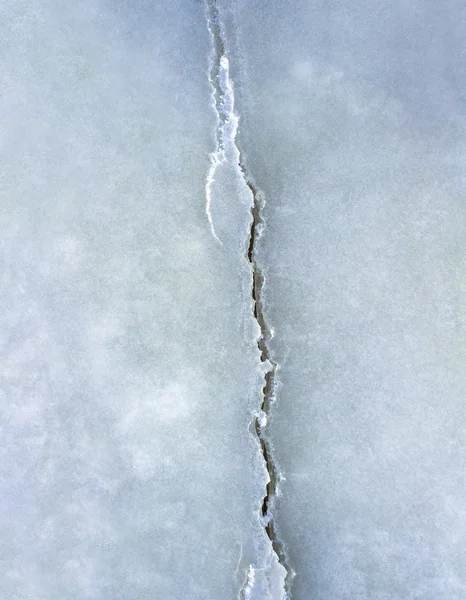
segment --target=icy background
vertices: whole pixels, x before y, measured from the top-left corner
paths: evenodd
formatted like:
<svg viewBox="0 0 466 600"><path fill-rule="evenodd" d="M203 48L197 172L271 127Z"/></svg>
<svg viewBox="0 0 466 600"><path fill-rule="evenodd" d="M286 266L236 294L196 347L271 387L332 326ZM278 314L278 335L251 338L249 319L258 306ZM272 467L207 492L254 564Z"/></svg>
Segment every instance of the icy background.
<svg viewBox="0 0 466 600"><path fill-rule="evenodd" d="M250 269L244 256L250 222L249 195L238 208L236 189L223 187L224 213L236 242L226 239L222 248L211 235L205 212L205 184L216 124L209 81L210 42L203 3L14 1L2 3L0 10L1 85L0 216L1 245L0 372L0 597L19 600L201 598L236 598L251 564L259 568L277 562L258 517L267 478L258 445L249 428L259 402L262 379L256 344L257 328L251 310Z"/></svg>
<svg viewBox="0 0 466 600"><path fill-rule="evenodd" d="M285 476L276 516L280 536L289 546L289 563L296 573L292 588L293 600L460 600L466 598L466 455L465 240L466 78L463 64L466 48L466 9L461 2L283 2L223 1L231 39L233 73L241 116L239 141L258 186L264 190L266 231L258 246L258 259L267 277L264 293L268 318L276 332L271 344L275 359L279 364L280 391L269 421L276 461Z"/></svg>
<svg viewBox="0 0 466 600"><path fill-rule="evenodd" d="M466 8L459 2L332 2L277 0L131 0L3 0L0 13L0 597L17 600L283 600L286 568L293 600L462 600L466 597L465 220L465 100ZM260 514L268 476L253 422L261 405L265 368L256 345L261 333L254 311L251 263L248 259L253 201L248 176L264 194L264 234L255 238L253 258L266 278L262 293L280 387L264 426L280 476L273 516L276 532L288 551L280 566Z"/></svg>

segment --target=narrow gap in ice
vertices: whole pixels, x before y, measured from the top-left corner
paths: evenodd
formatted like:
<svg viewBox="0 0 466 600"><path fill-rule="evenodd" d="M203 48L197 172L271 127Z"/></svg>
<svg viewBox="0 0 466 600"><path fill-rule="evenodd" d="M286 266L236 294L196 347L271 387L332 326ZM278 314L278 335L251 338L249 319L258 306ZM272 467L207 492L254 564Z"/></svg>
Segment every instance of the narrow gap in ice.
<svg viewBox="0 0 466 600"><path fill-rule="evenodd" d="M264 229L264 224L262 213L265 202L262 192L253 183L248 173L244 163L240 160L240 167L247 185L251 191L253 197L252 218L248 251L247 255L251 266L253 276L252 285L252 294L254 305L254 315L260 328L261 333L257 343L261 354L261 360L267 367L264 378L261 409L255 420L255 431L260 443L269 478L262 506L262 522L280 563L286 569L285 588L287 594L284 600L288 600L290 596L290 587L294 573L288 563L284 544L277 535L273 518L273 511L280 481L280 475L274 461L270 445L265 438L264 433L270 409L275 397L278 364L274 359L270 351L268 343L272 337L273 333L265 318L263 309L262 296L264 277L255 258L255 246Z"/></svg>
<svg viewBox="0 0 466 600"><path fill-rule="evenodd" d="M280 480L280 476L274 462L270 446L264 434L271 405L274 400L278 365L271 354L268 343L272 336L272 331L264 316L262 297L264 278L255 257L256 244L264 228L262 212L265 204L263 194L253 182L235 140L238 128L239 118L235 111L233 86L229 73L229 66L222 28L220 23L216 0L206 0L206 15L212 46L209 76L212 92L212 102L217 119L215 140L216 144L215 150L210 154L210 166L206 180L206 212L213 235L221 243L215 232L211 215L212 187L217 169L221 164L233 159L240 170L245 183L252 195L251 225L246 254L252 273L252 284L251 293L253 301L254 315L261 331L257 341L260 352L261 361L265 368L261 405L254 422L254 430L261 448L269 479L266 488L261 508L261 521L279 563L286 571L284 600L290 600L290 587L294 572L289 566L283 542L277 536L273 518L273 510ZM252 598L256 568L251 564L247 574L247 580L241 594L244 599Z"/></svg>

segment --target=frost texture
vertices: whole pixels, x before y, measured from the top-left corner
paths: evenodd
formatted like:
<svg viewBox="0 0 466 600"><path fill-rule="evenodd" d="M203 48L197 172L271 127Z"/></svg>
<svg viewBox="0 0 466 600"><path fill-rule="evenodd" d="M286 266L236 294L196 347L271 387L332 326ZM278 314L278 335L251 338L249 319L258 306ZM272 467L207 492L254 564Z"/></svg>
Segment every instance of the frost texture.
<svg viewBox="0 0 466 600"><path fill-rule="evenodd" d="M319 4L299 0L293 3L233 0L228 21L231 65L240 65L235 76L237 104L241 115L238 143L268 202L262 212L266 224L256 255L268 281L262 292L265 317L278 332L269 341L270 352L280 367L280 395L266 426L285 479L273 515L281 536L287 543L287 558L295 573L291 589L292 600L407 600L464 599L466 592L464 481L466 449L464 343L464 142L466 131L461 93L466 81L460 58L465 52L465 7L461 4L386 2L371 7L365 2Z"/></svg>
<svg viewBox="0 0 466 600"><path fill-rule="evenodd" d="M0 597L39 600L130 600L134 598L283 600L462 600L466 597L465 516L464 305L464 109L465 2L383 2L320 3L255 0L112 2L49 0L3 0L0 10L0 194L0 530Z"/></svg>
<svg viewBox="0 0 466 600"><path fill-rule="evenodd" d="M212 195L212 188L215 181L216 170L227 161L232 159L232 152L235 153L235 140L238 124L238 118L234 110L234 100L233 87L230 79L229 70L229 62L227 56L221 55L219 62L218 69L212 67L211 71L215 73L210 80L211 80L213 104L217 119L216 138L216 149L210 153L210 167L206 179L206 212L213 236L217 241L221 243L215 231L211 213ZM219 82L215 86L213 81Z"/></svg>
<svg viewBox="0 0 466 600"><path fill-rule="evenodd" d="M247 582L242 592L243 598L277 598L281 600L286 597L284 586L284 579L288 573L283 547L274 530L272 512L278 478L269 445L264 434L268 411L273 397L277 365L272 362L267 345L270 332L263 316L261 302L261 293L263 278L255 259L255 243L261 233L263 226L261 215L264 203L260 193L252 183L240 156L235 140L238 130L239 118L235 111L235 100L221 22L216 1L206 2L206 11L207 23L212 42L210 77L214 110L217 118L216 141L216 149L211 155L211 164L206 183L206 211L213 235L221 243L215 231L210 208L212 203L212 188L218 168L228 162L234 165L236 176L241 175L243 190L252 193L251 225L247 250L247 256L252 272L251 293L254 315L260 333L257 344L260 352L260 358L264 372L264 380L261 405L254 422L254 430L261 448L267 472L268 480L261 510L261 522L268 536L270 549L266 567L258 568L255 564L248 567Z"/></svg>
<svg viewBox="0 0 466 600"><path fill-rule="evenodd" d="M0 101L4 118L0 151L1 192L0 395L1 598L108 600L139 598L181 599L237 598L249 564L256 565L255 589L265 598L275 598L267 577L276 582L274 554L257 514L266 476L258 447L247 428L257 404L258 374L257 327L251 312L250 268L241 250L249 230L250 195L233 160L233 145L218 150L226 160L215 173L216 207L221 209L220 246L212 237L204 214L207 159L212 149L211 129L219 127L212 112L206 68L211 47L202 2L102 3L54 0L12 1L3 2L0 12ZM221 143L235 135L224 126ZM228 97L228 78L221 81Z"/></svg>

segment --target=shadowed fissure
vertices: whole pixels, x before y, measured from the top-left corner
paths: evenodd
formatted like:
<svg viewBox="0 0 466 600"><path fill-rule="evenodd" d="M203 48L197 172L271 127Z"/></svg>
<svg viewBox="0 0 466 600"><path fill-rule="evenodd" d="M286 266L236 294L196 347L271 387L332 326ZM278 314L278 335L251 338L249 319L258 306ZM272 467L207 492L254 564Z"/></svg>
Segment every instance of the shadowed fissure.
<svg viewBox="0 0 466 600"><path fill-rule="evenodd" d="M252 273L252 293L254 316L260 328L258 343L261 361L266 365L261 406L254 422L254 431L260 445L269 478L261 508L261 521L279 562L286 570L285 585L285 598L289 600L291 580L294 574L288 563L283 542L277 537L272 514L280 480L273 458L270 445L265 436L264 431L275 394L278 364L275 362L268 346L272 333L264 316L262 297L264 277L256 261L256 244L264 228L264 221L262 215L265 202L262 193L253 182L252 178L248 172L235 140L238 121L238 117L234 110L233 88L229 76L229 65L226 53L223 33L219 18L216 0L206 0L206 17L212 43L212 53L209 77L212 89L212 101L217 116L216 147L210 156L210 167L206 184L206 212L213 235L218 242L222 243L216 235L210 211L211 199L211 190L217 168L228 159L228 145L232 144L237 152L237 165L240 169L245 183L252 195L253 201L251 209L252 219L247 251L247 257ZM250 586L248 574L248 581L243 592L244 599L251 596L245 591Z"/></svg>
<svg viewBox="0 0 466 600"><path fill-rule="evenodd" d="M254 311L254 315L259 325L261 334L258 340L258 345L261 355L261 361L270 365L264 376L264 385L262 391L262 402L260 415L256 417L254 425L256 434L260 443L269 478L261 509L262 513L262 519L265 529L280 563L286 570L285 584L286 598L290 598L290 586L293 573L288 564L283 542L278 538L274 524L272 514L280 478L273 457L270 446L265 437L263 430L270 412L271 404L274 400L278 365L273 358L268 347L268 342L271 337L271 332L263 313L262 294L264 279L259 267L255 258L255 244L264 226L262 215L264 200L261 192L250 180L244 165L240 164L246 182L253 196L252 217L248 251L248 259L250 263L253 277L252 284L252 292ZM263 426L263 414L266 418Z"/></svg>

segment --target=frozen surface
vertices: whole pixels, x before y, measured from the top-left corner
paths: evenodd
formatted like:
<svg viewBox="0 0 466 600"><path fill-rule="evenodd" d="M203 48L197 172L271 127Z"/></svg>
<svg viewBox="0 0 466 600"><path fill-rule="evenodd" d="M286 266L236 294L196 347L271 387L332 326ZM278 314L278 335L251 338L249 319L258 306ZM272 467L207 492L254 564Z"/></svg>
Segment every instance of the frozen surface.
<svg viewBox="0 0 466 600"><path fill-rule="evenodd" d="M278 399L268 419L276 458L284 477L277 515L280 537L288 546L289 563L296 573L292 585L292 600L461 600L466 597L465 376L464 316L465 296L465 88L466 14L463 2L297 2L236 0L222 3L231 45L230 56L240 110L239 143L257 186L264 190L266 230L258 246L258 260L265 275L266 316L275 332L271 345L280 381Z"/></svg>
<svg viewBox="0 0 466 600"><path fill-rule="evenodd" d="M252 313L251 270L245 256L250 223L251 198L234 162L225 164L212 191L212 210L223 246L212 236L206 214L206 184L210 153L215 150L217 126L209 79L212 46L202 2L5 0L0 7L0 104L2 113L0 159L1 288L0 293L0 597L19 600L237 599L241 587L253 598L272 598L268 585L280 585L281 572L259 517L267 478L260 447L249 427L259 406L263 378L256 341L259 332Z"/></svg>
<svg viewBox="0 0 466 600"><path fill-rule="evenodd" d="M465 376L465 98L466 10L461 2L321 2L272 0L121 0L4 0L0 7L0 598L18 600L285 600L284 584L294 600L462 600L466 597Z"/></svg>

